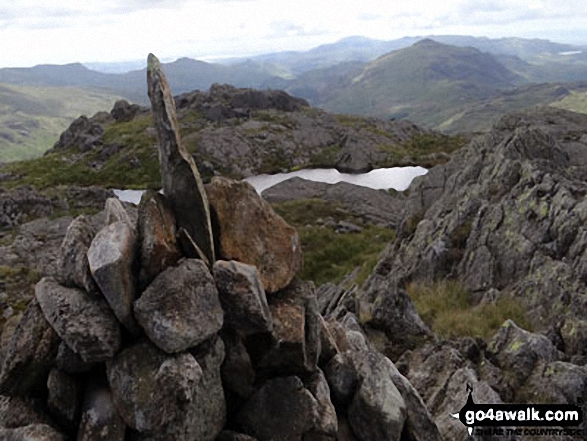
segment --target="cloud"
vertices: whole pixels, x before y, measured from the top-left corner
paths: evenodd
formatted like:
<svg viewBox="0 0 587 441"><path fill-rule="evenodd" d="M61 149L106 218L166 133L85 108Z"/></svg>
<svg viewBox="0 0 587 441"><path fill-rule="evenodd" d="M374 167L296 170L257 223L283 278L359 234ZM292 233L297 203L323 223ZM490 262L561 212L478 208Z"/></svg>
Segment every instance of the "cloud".
<svg viewBox="0 0 587 441"><path fill-rule="evenodd" d="M270 31L267 37L270 38L297 37L323 35L329 32L325 29L321 29L317 28L309 29L306 27L287 20L273 21L269 25Z"/></svg>

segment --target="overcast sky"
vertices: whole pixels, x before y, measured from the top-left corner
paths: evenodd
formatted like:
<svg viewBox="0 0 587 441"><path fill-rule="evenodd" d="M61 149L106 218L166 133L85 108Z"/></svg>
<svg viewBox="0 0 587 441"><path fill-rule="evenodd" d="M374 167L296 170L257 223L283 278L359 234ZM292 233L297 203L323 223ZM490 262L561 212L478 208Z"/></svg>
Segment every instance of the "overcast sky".
<svg viewBox="0 0 587 441"><path fill-rule="evenodd" d="M453 34L495 37L514 36L529 38L544 38L566 43L587 44L587 0L401 0L194 0L98 0L90 2L74 0L4 0L0 6L0 67L30 66L45 63L61 64L72 62L143 60L150 51L163 60L169 61L182 56L204 59L217 57L250 55L285 50L306 50L321 44L334 42L346 36L359 35L386 40L407 36Z"/></svg>

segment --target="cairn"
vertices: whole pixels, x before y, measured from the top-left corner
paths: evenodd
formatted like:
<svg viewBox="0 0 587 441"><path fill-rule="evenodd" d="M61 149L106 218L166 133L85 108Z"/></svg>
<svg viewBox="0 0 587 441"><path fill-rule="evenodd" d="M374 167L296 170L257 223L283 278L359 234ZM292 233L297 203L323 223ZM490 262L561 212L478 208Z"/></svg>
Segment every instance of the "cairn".
<svg viewBox="0 0 587 441"><path fill-rule="evenodd" d="M173 98L157 57L148 56L148 89L160 142L159 153L164 194L145 192L136 213L115 199L107 200L104 224L96 231L88 218L82 215L71 222L61 248L57 274L43 278L36 286L34 298L12 335L0 361L0 439L55 440L122 440L247 441L293 440L316 441L337 440L382 441L403 439L440 440L440 435L417 393L386 357L374 351L351 314L338 321L326 321L320 314L314 286L295 277L303 262L298 235L247 183L215 178L204 188L194 161L182 145Z"/></svg>

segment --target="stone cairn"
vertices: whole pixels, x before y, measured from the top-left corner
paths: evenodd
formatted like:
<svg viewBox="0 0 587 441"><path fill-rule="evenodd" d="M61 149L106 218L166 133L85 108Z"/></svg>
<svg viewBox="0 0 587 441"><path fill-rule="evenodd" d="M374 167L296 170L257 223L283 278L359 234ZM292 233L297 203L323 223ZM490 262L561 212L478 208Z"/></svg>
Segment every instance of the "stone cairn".
<svg viewBox="0 0 587 441"><path fill-rule="evenodd" d="M88 217L80 216L71 222L61 247L57 274L42 279L35 287L35 297L10 336L2 335L7 342L0 356L0 440L182 440L189 441L352 440L369 441L441 439L419 395L386 357L373 350L352 317L339 322L321 317L313 285L294 278L303 261L297 233L263 201L249 184L215 177L205 189L193 160L181 143L173 98L157 57L148 56L148 89L160 142L159 153L164 194L145 192L135 215L116 199L107 200L104 225L97 231Z"/></svg>

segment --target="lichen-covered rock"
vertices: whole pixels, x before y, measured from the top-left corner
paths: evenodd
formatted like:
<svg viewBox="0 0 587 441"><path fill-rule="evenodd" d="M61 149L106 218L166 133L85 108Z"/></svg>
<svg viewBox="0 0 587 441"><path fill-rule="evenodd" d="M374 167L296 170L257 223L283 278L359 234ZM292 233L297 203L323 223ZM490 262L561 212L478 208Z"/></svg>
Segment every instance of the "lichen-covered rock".
<svg viewBox="0 0 587 441"><path fill-rule="evenodd" d="M162 194L147 190L143 195L140 202L138 212L138 230L140 245L140 261L141 265L140 284L145 287L160 273L168 267L177 263L181 256L176 236L176 221L175 216L165 197Z"/></svg>
<svg viewBox="0 0 587 441"><path fill-rule="evenodd" d="M587 320L575 319L569 319L571 318L565 320L564 325L561 327L560 332L564 345L565 353L572 355L576 355L583 356L587 355Z"/></svg>
<svg viewBox="0 0 587 441"><path fill-rule="evenodd" d="M265 292L260 280L258 271L254 266L234 261L227 262L220 260L214 263L213 270L214 277L226 318L226 324L245 334L251 334L271 331L273 326Z"/></svg>
<svg viewBox="0 0 587 441"><path fill-rule="evenodd" d="M69 226L60 248L59 253L59 259L57 265L58 270L56 274L56 278L62 285L70 287L76 287L84 290L89 293L98 294L99 290L92 276L88 262L87 253L95 234L94 227L88 218L82 215L73 220Z"/></svg>
<svg viewBox="0 0 587 441"><path fill-rule="evenodd" d="M490 357L493 363L508 373L509 384L512 389L517 389L531 373L538 362L548 363L557 360L559 355L557 350L549 339L543 335L531 333L520 328L512 320L507 320L492 339L488 346Z"/></svg>
<svg viewBox="0 0 587 441"><path fill-rule="evenodd" d="M348 409L348 418L353 431L360 441L377 441L400 440L406 417L406 407L405 402L392 380L393 366L390 360L381 354L374 352L364 351L353 353L353 361L359 380L358 387Z"/></svg>
<svg viewBox="0 0 587 441"><path fill-rule="evenodd" d="M243 181L234 181L216 176L206 188L217 223L220 247L219 254L225 260L234 260L255 266L258 270L266 292L273 293L288 286L302 265L302 253L298 233L271 209L269 204L260 197L251 185Z"/></svg>
<svg viewBox="0 0 587 441"><path fill-rule="evenodd" d="M251 398L243 407L236 418L240 426L245 433L255 437L260 441L268 441L276 439L284 439L301 440L303 435L315 427L319 417L318 412L319 407L315 398L304 386L302 382L298 377L293 376L272 379L266 382Z"/></svg>
<svg viewBox="0 0 587 441"><path fill-rule="evenodd" d="M163 350L169 353L179 352L198 345L219 331L223 323L223 313L215 283L207 267L201 260L193 259L182 260L176 267L170 267L160 274L155 279L136 302L134 307L135 315L139 323L153 343Z"/></svg>
<svg viewBox="0 0 587 441"><path fill-rule="evenodd" d="M114 404L111 391L105 387L90 387L87 391L83 402L81 419L77 436L77 441L124 441L125 437L126 426Z"/></svg>
<svg viewBox="0 0 587 441"><path fill-rule="evenodd" d="M134 229L126 221L117 221L101 229L94 238L88 251L87 255L92 275L119 321L130 331L134 334L139 334L139 329L132 314L132 308L136 293L134 266L137 252L137 241Z"/></svg>
<svg viewBox="0 0 587 441"><path fill-rule="evenodd" d="M136 430L149 433L162 430L165 425L184 414L193 403L195 390L202 377L202 369L192 355L188 353L169 355L147 342L142 342L128 348L119 353L116 357L108 366L107 373L115 404L127 425Z"/></svg>
<svg viewBox="0 0 587 441"><path fill-rule="evenodd" d="M64 435L58 432L50 426L45 424L33 424L12 429L4 429L0 428L0 439L8 441L65 441L66 439Z"/></svg>
<svg viewBox="0 0 587 441"><path fill-rule="evenodd" d="M32 300L16 328L6 349L2 366L0 368L0 394L25 396L34 393L45 390L47 376L55 358L60 340L59 337L45 317L37 300Z"/></svg>
<svg viewBox="0 0 587 441"><path fill-rule="evenodd" d="M47 382L48 397L47 398L47 406L50 414L61 426L70 430L75 430L79 422L79 418L81 411L82 387L78 379L66 373L54 368L49 374Z"/></svg>
<svg viewBox="0 0 587 441"><path fill-rule="evenodd" d="M215 259L215 255L208 199L199 173L192 156L188 154L182 142L175 110L175 103L165 76L159 61L153 54L149 54L147 72L148 93L151 101L154 124L159 138L159 148L160 168L164 192L175 214L179 228L184 230L196 246L192 247L189 240L183 242L184 252L187 257L199 257L200 252L211 267Z"/></svg>
<svg viewBox="0 0 587 441"><path fill-rule="evenodd" d="M76 288L69 288L59 285L55 279L46 276L35 286L35 295L46 319L62 340L86 362L98 362L107 360L113 357L121 346L121 333L118 321L106 303L101 299L92 296Z"/></svg>

